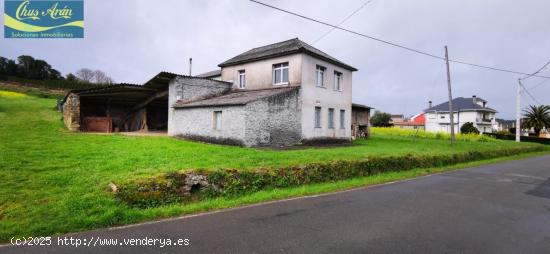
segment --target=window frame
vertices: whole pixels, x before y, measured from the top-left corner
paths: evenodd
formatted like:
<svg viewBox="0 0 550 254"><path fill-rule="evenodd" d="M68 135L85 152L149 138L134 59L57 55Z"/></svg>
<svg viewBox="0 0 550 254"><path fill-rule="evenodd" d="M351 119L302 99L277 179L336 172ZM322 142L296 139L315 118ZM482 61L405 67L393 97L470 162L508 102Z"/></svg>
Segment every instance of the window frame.
<svg viewBox="0 0 550 254"><path fill-rule="evenodd" d="M325 88L324 75L326 71L326 67L320 65L316 65L315 77L315 81L316 87ZM319 79L320 76L320 80ZM320 85L319 82L320 81Z"/></svg>
<svg viewBox="0 0 550 254"><path fill-rule="evenodd" d="M340 111L340 129L345 129L345 111L346 110L342 109Z"/></svg>
<svg viewBox="0 0 550 254"><path fill-rule="evenodd" d="M316 106L314 112L314 128L322 128L322 107L318 106Z"/></svg>
<svg viewBox="0 0 550 254"><path fill-rule="evenodd" d="M336 91L343 91L342 87L343 73L335 70L334 72L333 83L333 90Z"/></svg>
<svg viewBox="0 0 550 254"><path fill-rule="evenodd" d="M334 113L335 109L333 108L328 108L327 114L328 112L328 117L327 121L328 119L327 126L328 124L328 129L335 129L334 122Z"/></svg>
<svg viewBox="0 0 550 254"><path fill-rule="evenodd" d="M212 129L215 130L221 130L222 128L222 111L220 110L216 110L214 111L213 112L213 122ZM218 118L219 115L219 120Z"/></svg>
<svg viewBox="0 0 550 254"><path fill-rule="evenodd" d="M287 85L289 84L289 64L288 62L284 62L284 63L273 64L272 69L272 82L274 86L282 86ZM276 73L278 69L280 72L280 81L278 84L276 81ZM288 79L285 83L283 80L284 80L284 73L285 69L287 73L287 79Z"/></svg>
<svg viewBox="0 0 550 254"><path fill-rule="evenodd" d="M241 89L245 89L246 87L246 73L244 69L238 71L238 88Z"/></svg>

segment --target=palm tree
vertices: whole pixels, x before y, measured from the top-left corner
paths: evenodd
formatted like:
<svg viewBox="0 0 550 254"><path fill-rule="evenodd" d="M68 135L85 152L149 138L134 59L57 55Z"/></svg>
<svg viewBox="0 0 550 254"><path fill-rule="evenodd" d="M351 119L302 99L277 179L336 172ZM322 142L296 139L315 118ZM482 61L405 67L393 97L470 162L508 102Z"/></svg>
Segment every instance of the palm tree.
<svg viewBox="0 0 550 254"><path fill-rule="evenodd" d="M530 105L527 110L523 110L524 114L523 123L524 127L529 128L533 128L538 136L540 132L543 128L550 128L550 106L546 105L542 105L538 106Z"/></svg>

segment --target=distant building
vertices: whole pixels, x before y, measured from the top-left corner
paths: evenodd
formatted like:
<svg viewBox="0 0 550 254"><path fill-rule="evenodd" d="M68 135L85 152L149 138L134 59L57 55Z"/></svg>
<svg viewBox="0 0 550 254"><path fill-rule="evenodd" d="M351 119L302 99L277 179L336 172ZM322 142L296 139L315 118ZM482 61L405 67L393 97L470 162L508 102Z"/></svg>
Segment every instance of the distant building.
<svg viewBox="0 0 550 254"><path fill-rule="evenodd" d="M391 117L390 123L401 122L405 121L405 118L403 114L392 114Z"/></svg>
<svg viewBox="0 0 550 254"><path fill-rule="evenodd" d="M452 100L453 107L454 127L455 133L460 132L460 127L467 122L472 122L474 126L481 132L492 132L492 128L495 121L495 115L497 111L491 108L487 107L487 101L474 95L469 98L459 97ZM445 102L432 107L430 101L430 107L424 111L425 113L426 124L425 125L426 131L433 132L445 132L450 133L451 128L450 123L450 115L448 102Z"/></svg>
<svg viewBox="0 0 550 254"><path fill-rule="evenodd" d="M508 120L497 118L496 118L494 123L493 126L493 130L495 131L499 131L508 130L511 128L515 128L516 122L515 120Z"/></svg>
<svg viewBox="0 0 550 254"><path fill-rule="evenodd" d="M399 128L406 129L420 129L424 130L425 128L425 113L422 112L414 116L407 120L400 122L393 122L394 126Z"/></svg>

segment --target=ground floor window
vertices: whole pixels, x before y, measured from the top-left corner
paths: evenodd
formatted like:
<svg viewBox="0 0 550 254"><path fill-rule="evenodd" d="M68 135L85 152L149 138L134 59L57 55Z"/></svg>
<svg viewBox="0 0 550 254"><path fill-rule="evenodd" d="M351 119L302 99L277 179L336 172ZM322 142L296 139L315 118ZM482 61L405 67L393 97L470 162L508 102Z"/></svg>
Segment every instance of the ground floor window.
<svg viewBox="0 0 550 254"><path fill-rule="evenodd" d="M328 128L333 129L334 129L334 110L333 108L329 108L328 111Z"/></svg>
<svg viewBox="0 0 550 254"><path fill-rule="evenodd" d="M345 110L340 110L340 129L345 129Z"/></svg>
<svg viewBox="0 0 550 254"><path fill-rule="evenodd" d="M213 120L213 129L215 129L220 130L222 127L222 111L214 111Z"/></svg>
<svg viewBox="0 0 550 254"><path fill-rule="evenodd" d="M321 128L321 107L315 107L315 128Z"/></svg>

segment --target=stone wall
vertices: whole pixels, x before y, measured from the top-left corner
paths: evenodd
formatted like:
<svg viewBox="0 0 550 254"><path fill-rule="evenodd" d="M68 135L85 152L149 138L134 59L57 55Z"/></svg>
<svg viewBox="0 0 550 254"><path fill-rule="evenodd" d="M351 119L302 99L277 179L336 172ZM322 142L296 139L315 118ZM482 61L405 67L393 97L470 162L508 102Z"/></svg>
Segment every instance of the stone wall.
<svg viewBox="0 0 550 254"><path fill-rule="evenodd" d="M63 120L66 127L71 131L79 131L80 129L80 99L78 95L74 94L71 93L67 98L64 104L63 105Z"/></svg>
<svg viewBox="0 0 550 254"><path fill-rule="evenodd" d="M224 143L225 140L237 140L242 143L244 139L245 119L244 106L218 106L216 107L184 108L178 108L174 109L170 116L171 125L169 128L168 135L173 136L179 136L192 139L204 141L211 141L211 143ZM222 111L222 118L221 129L214 129L214 111Z"/></svg>
<svg viewBox="0 0 550 254"><path fill-rule="evenodd" d="M301 111L300 90L296 89L287 92L266 98L250 103L246 107L246 126L244 143L248 146L287 146L300 143L302 138L301 121Z"/></svg>

